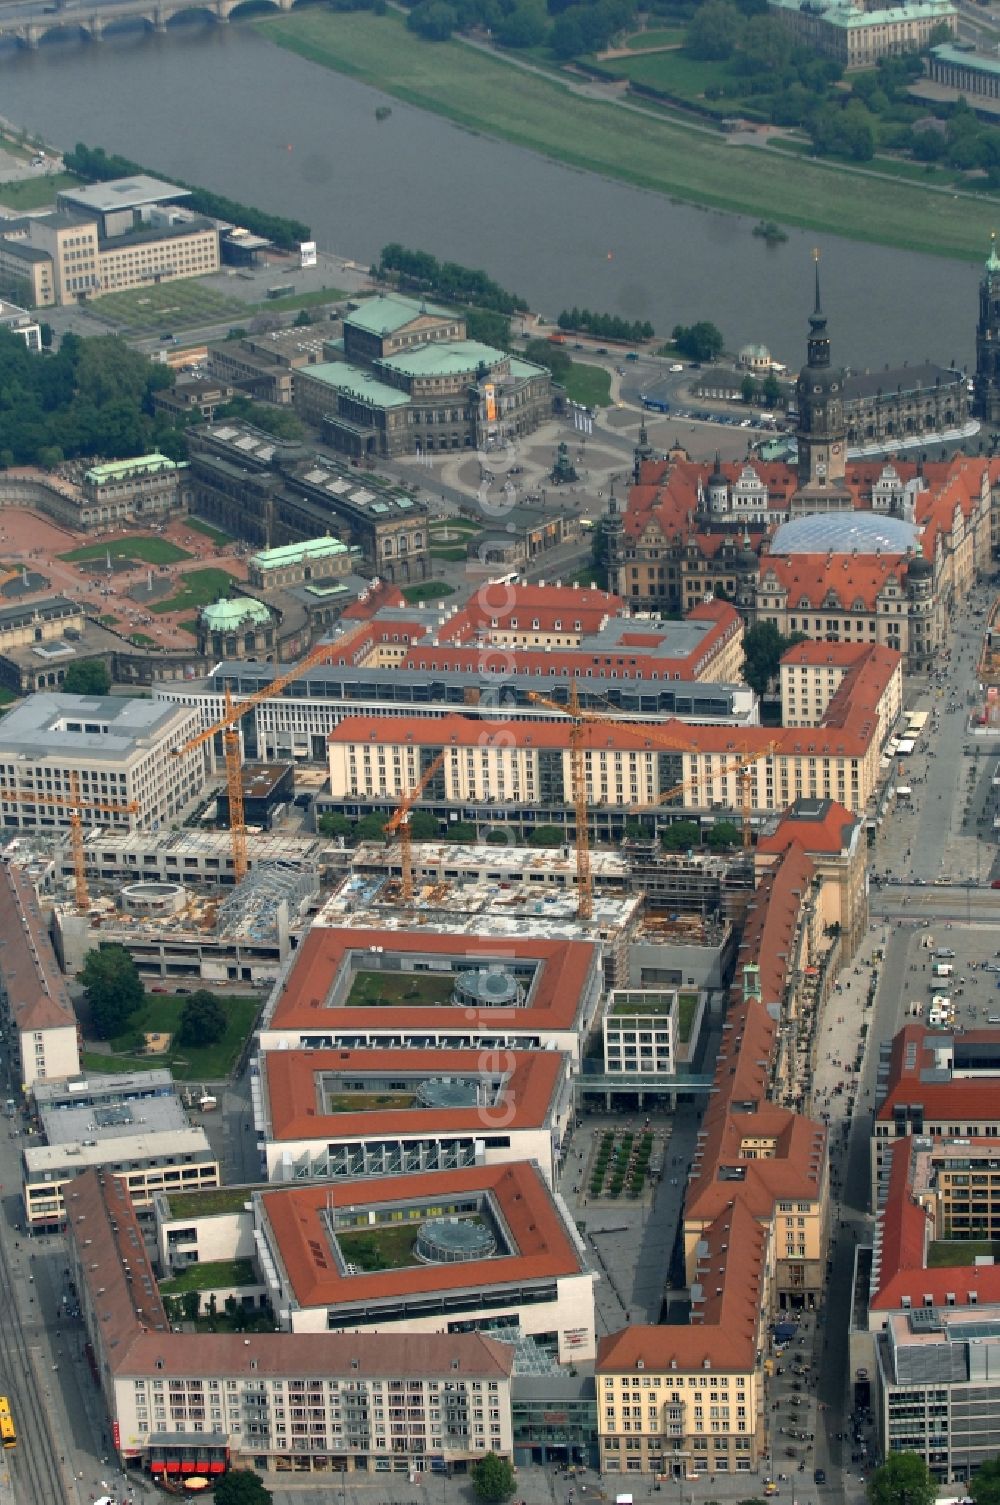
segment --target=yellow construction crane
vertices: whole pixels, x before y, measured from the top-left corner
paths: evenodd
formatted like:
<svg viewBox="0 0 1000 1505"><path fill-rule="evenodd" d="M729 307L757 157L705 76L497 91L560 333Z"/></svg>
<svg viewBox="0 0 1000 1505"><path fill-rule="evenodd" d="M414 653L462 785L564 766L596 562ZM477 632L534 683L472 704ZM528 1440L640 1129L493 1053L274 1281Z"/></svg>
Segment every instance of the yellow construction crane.
<svg viewBox="0 0 1000 1505"><path fill-rule="evenodd" d="M751 770L758 761L773 754L779 744L772 741L762 749L739 757L707 775L710 782L732 773L736 774L740 792L742 845L746 851L751 845L752 783ZM660 795L655 806L640 807L647 810L655 808L702 780L702 775L695 775L677 784Z"/></svg>
<svg viewBox="0 0 1000 1505"><path fill-rule="evenodd" d="M403 901L409 903L413 898L412 839L410 816L412 807L444 761L447 749L442 748L423 772L414 788L408 791L398 807L384 827L387 837L398 833L400 844L401 870L401 892Z"/></svg>
<svg viewBox="0 0 1000 1505"><path fill-rule="evenodd" d="M585 729L588 724L631 727L645 738L666 749L683 752L694 752L694 732L668 732L646 721L633 723L617 715L583 709L580 704L576 679L571 681L568 705L560 704L537 692L530 692L530 700L571 718L570 741L572 793L575 812L577 837L576 844L578 894L578 912L581 919L591 919L593 912L593 895L588 826L588 803L584 751ZM759 759L772 754L778 744L772 741L760 750L734 742L731 750L741 762L741 804L744 848L751 846L751 782L749 770ZM686 787L692 780L687 780L660 798L666 798ZM719 771L723 773L734 771L730 766Z"/></svg>
<svg viewBox="0 0 1000 1505"><path fill-rule="evenodd" d="M223 743L235 883L239 883L246 875L248 865L242 779L242 759L238 726L243 716L260 704L277 696L312 666L330 660L371 629L370 621L364 620L356 624L340 638L316 646L292 667L260 689L238 702L234 702L228 688L225 693L225 713L220 719L191 738L181 747L173 750L176 756L181 756L203 745L221 732Z"/></svg>
<svg viewBox="0 0 1000 1505"><path fill-rule="evenodd" d="M108 813L137 813L141 807L134 801L120 803L81 798L77 773L72 770L69 775L70 795L50 794L33 790L0 786L0 801L15 803L51 806L69 811L70 844L75 877L75 893L78 912L85 915L89 908L89 895L87 886L82 818L81 812Z"/></svg>
<svg viewBox="0 0 1000 1505"><path fill-rule="evenodd" d="M585 710L580 704L577 680L570 681L568 705L560 704L537 692L530 692L531 700L572 719L569 736L571 780L576 827L576 856L579 918L590 920L593 914L593 890L589 843L587 783L584 752L585 730L588 725L621 726L622 717L598 711ZM664 732L655 735L649 725L644 722L634 728L644 736L674 750L690 750L691 736L676 735L672 738Z"/></svg>

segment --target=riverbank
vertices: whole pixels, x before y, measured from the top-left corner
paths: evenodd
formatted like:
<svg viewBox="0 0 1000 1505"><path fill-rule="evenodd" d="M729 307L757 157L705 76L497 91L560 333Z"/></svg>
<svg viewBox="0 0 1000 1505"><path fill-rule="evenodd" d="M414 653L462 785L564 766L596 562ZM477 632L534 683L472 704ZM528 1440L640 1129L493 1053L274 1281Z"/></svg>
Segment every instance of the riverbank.
<svg viewBox="0 0 1000 1505"><path fill-rule="evenodd" d="M992 197L942 191L847 166L793 159L764 147L735 144L703 127L689 126L624 99L613 99L600 85L576 84L462 41L429 44L412 34L397 14L341 13L309 9L253 22L260 36L313 62L359 80L413 106L436 113L461 126L540 153L568 165L692 203L902 249L973 260L980 258L996 204ZM379 129L392 131L390 118Z"/></svg>

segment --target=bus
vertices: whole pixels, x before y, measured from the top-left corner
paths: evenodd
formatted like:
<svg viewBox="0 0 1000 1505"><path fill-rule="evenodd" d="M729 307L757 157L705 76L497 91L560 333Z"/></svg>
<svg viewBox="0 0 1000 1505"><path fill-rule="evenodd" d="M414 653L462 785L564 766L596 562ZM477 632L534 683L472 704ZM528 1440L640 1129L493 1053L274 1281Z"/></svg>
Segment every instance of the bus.
<svg viewBox="0 0 1000 1505"><path fill-rule="evenodd" d="M17 1443L16 1429L11 1415L9 1402L7 1396L0 1396L0 1440L5 1449L15 1448Z"/></svg>

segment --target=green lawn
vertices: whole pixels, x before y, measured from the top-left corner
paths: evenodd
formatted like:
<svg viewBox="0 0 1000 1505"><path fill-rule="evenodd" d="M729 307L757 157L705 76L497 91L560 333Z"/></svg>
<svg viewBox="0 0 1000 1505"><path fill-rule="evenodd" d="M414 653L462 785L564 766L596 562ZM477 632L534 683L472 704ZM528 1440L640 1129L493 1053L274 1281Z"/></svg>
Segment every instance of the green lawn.
<svg viewBox="0 0 1000 1505"><path fill-rule="evenodd" d="M163 565L177 562L191 557L190 553L167 539L155 536L138 536L119 539L106 543L95 543L58 556L63 561L77 563L105 559L109 553L113 560L120 559L140 560L145 563Z"/></svg>
<svg viewBox="0 0 1000 1505"><path fill-rule="evenodd" d="M606 407L611 405L610 389L611 377L608 371L600 367L578 362L572 362L564 384L567 395L570 399L589 407Z"/></svg>
<svg viewBox="0 0 1000 1505"><path fill-rule="evenodd" d="M198 1217L241 1212L251 1195L247 1190L228 1187L220 1187L185 1193L171 1193L168 1199L171 1216L178 1218Z"/></svg>
<svg viewBox="0 0 1000 1505"><path fill-rule="evenodd" d="M347 1007L424 1007L444 1004L449 1001L454 979L447 976L418 973L397 973L358 971L347 998Z"/></svg>
<svg viewBox="0 0 1000 1505"><path fill-rule="evenodd" d="M656 29L634 33L626 38L623 45L632 51L639 52L659 47L678 45L683 42L686 32L683 27Z"/></svg>
<svg viewBox="0 0 1000 1505"><path fill-rule="evenodd" d="M436 519L429 524L429 530L432 537L439 534L473 534L479 531L480 525L471 519L459 516Z"/></svg>
<svg viewBox="0 0 1000 1505"><path fill-rule="evenodd" d="M600 66L618 76L667 92L683 100L696 100L701 98L708 87L732 83L732 77L728 63L694 59L683 51L672 51L609 59ZM724 115L733 112L734 100L720 101Z"/></svg>
<svg viewBox="0 0 1000 1505"><path fill-rule="evenodd" d="M99 617L99 622L103 625L109 627L113 627L118 624L119 618L113 614L104 614Z"/></svg>
<svg viewBox="0 0 1000 1505"><path fill-rule="evenodd" d="M604 100L576 96L557 80L532 74L457 42L427 43L414 36L393 12L381 18L368 13L336 14L316 7L253 23L265 37L312 60L366 82L416 106L438 112L466 128L503 138L577 167L618 178L684 200L841 235L944 255L981 259L992 198L939 194L920 184L867 177L831 164L804 160L795 164L785 154L732 145L720 134L709 134L674 120L625 111Z"/></svg>
<svg viewBox="0 0 1000 1505"><path fill-rule="evenodd" d="M964 1240L932 1240L928 1249L927 1268L954 1267L972 1265L977 1256L991 1256L996 1260L1000 1260L1000 1243L987 1240L968 1239Z"/></svg>
<svg viewBox="0 0 1000 1505"><path fill-rule="evenodd" d="M698 1004L698 995L690 993L680 993L678 1003L678 1012L677 1031L679 1040L683 1043L687 1043L690 1039L693 1024Z"/></svg>
<svg viewBox="0 0 1000 1505"><path fill-rule="evenodd" d="M259 1284L251 1259L237 1259L205 1262L192 1264L176 1275L160 1282L161 1295L178 1295L195 1290L201 1291Z"/></svg>
<svg viewBox="0 0 1000 1505"><path fill-rule="evenodd" d="M325 288L306 292L288 294L279 298L270 299L258 304L246 305L250 309L257 312L278 312L304 308L309 308L338 303L344 300L348 295L344 290L333 288Z"/></svg>
<svg viewBox="0 0 1000 1505"><path fill-rule="evenodd" d="M75 175L68 173L47 174L39 170L37 176L0 184L0 203L18 211L32 210L54 205L56 194L63 189L77 185L80 181Z"/></svg>
<svg viewBox="0 0 1000 1505"><path fill-rule="evenodd" d="M146 633L139 631L134 631L128 634L130 641L134 644L141 647L150 647L156 645L155 639Z"/></svg>
<svg viewBox="0 0 1000 1505"><path fill-rule="evenodd" d="M393 1092L381 1093L345 1092L326 1096L326 1109L327 1113L366 1112L388 1109L406 1109L413 1105L415 1098L413 1094Z"/></svg>
<svg viewBox="0 0 1000 1505"><path fill-rule="evenodd" d="M199 518L189 515L185 521L185 526L209 538L219 546L223 547L233 542L232 537L220 529Z"/></svg>
<svg viewBox="0 0 1000 1505"><path fill-rule="evenodd" d="M406 1267L417 1263L412 1250L419 1232L419 1224L337 1232L337 1241L344 1259L366 1271L388 1270Z"/></svg>
<svg viewBox="0 0 1000 1505"><path fill-rule="evenodd" d="M112 1055L93 1050L86 1052L87 1069L97 1071L125 1071L140 1068L169 1067L178 1080L205 1082L223 1080L228 1076L254 1024L260 1005L258 998L241 996L219 996L227 1017L227 1031L220 1042L202 1047L181 1046L174 1040L166 1052L153 1056L137 1052L137 1037L142 1033L163 1032L176 1036L186 996L147 994L145 1002L132 1017L127 1031L110 1042Z"/></svg>
<svg viewBox="0 0 1000 1505"><path fill-rule="evenodd" d="M401 592L405 599L413 604L426 600L435 601L454 593L455 587L442 581L425 581L401 587Z"/></svg>
<svg viewBox="0 0 1000 1505"><path fill-rule="evenodd" d="M172 333L202 324L222 322L247 313L248 305L217 290L196 279L183 279L104 295L92 305L90 312L95 316L139 334Z"/></svg>
<svg viewBox="0 0 1000 1505"><path fill-rule="evenodd" d="M176 595L164 600L150 604L149 609L156 614L201 607L228 596L235 578L222 569L209 567L191 571L179 579L179 589Z"/></svg>
<svg viewBox="0 0 1000 1505"><path fill-rule="evenodd" d="M198 632L198 622L197 618L183 620L177 624L178 628L196 637Z"/></svg>
<svg viewBox="0 0 1000 1505"><path fill-rule="evenodd" d="M0 686L0 706L8 706L21 697L18 694L6 687Z"/></svg>

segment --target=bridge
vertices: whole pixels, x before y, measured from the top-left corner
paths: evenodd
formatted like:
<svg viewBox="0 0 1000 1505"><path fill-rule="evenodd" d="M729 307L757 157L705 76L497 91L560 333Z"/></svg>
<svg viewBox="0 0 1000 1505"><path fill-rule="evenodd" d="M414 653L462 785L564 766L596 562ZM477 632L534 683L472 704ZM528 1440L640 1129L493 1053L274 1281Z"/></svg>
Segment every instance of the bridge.
<svg viewBox="0 0 1000 1505"><path fill-rule="evenodd" d="M206 16L215 22L226 23L237 9L248 8L248 0L121 0L117 3L76 5L70 0L67 4L42 10L33 7L20 14L0 8L0 40L13 40L30 49L36 48L44 37L54 32L77 33L92 41L101 40L107 27L119 22L141 22L153 31L164 32L169 22L180 15ZM290 11L297 0L252 0L254 13L260 13L263 4L274 10Z"/></svg>

